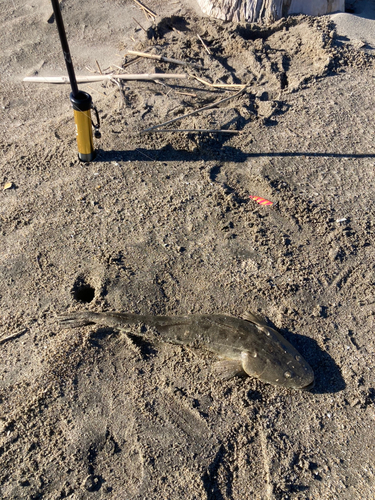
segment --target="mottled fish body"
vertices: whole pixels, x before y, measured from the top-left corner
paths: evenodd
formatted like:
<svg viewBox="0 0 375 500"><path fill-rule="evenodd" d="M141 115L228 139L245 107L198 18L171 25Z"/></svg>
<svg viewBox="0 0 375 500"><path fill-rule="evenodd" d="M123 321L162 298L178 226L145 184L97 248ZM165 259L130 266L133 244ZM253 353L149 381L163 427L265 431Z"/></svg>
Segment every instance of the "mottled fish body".
<svg viewBox="0 0 375 500"><path fill-rule="evenodd" d="M121 329L130 324L137 324L142 323L156 329L163 341L176 344L180 344L209 350L224 360L217 364L217 371L220 371L224 379L244 372L248 375L274 385L296 389L310 389L314 384L314 377L313 370L294 347L279 333L274 329L268 326L263 319L251 313L246 313L242 319L226 315L206 315L162 316L144 315L110 312L97 313L93 312L80 312L58 318L63 327L74 327L94 324Z"/></svg>

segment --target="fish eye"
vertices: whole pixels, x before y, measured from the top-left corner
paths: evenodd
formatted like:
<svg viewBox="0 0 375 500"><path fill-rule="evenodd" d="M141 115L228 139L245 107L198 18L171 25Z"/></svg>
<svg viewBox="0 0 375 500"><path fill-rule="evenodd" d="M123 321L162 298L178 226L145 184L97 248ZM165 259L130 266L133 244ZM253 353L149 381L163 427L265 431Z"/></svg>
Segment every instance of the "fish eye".
<svg viewBox="0 0 375 500"><path fill-rule="evenodd" d="M290 379L294 377L294 373L290 371L285 371L284 373L284 377L288 379Z"/></svg>

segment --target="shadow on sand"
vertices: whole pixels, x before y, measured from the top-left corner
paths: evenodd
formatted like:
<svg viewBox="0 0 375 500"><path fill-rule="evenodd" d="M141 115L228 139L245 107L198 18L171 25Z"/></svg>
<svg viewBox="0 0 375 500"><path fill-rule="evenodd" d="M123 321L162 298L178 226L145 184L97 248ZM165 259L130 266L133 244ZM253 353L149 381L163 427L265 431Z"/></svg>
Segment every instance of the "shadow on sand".
<svg viewBox="0 0 375 500"><path fill-rule="evenodd" d="M294 334L287 330L283 329L281 332L284 337L295 347L311 366L315 375L315 385L311 392L318 394L336 393L345 389L346 385L339 367L328 353L320 348L316 341L308 337L297 334Z"/></svg>
<svg viewBox="0 0 375 500"><path fill-rule="evenodd" d="M185 162L208 161L223 161L244 162L252 158L258 158L262 157L267 158L288 157L286 158L301 157L345 158L375 158L375 153L344 153L297 151L260 152L248 152L229 146L214 147L191 152L182 150L177 150L170 146L159 149L150 150L145 148L136 148L133 150L128 150L108 151L98 150L96 160L101 162L124 161L152 161L165 162L174 161Z"/></svg>

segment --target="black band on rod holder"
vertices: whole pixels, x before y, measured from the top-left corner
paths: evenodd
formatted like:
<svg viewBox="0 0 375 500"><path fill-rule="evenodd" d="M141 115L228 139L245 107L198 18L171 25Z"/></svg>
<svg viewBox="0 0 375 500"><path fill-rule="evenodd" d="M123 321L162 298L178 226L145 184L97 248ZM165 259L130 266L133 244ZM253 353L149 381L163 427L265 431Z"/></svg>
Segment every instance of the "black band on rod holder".
<svg viewBox="0 0 375 500"><path fill-rule="evenodd" d="M73 97L77 97L79 92L73 65L67 40L64 26L60 8L58 0L51 0L55 18L58 30L63 52L68 73L70 81Z"/></svg>

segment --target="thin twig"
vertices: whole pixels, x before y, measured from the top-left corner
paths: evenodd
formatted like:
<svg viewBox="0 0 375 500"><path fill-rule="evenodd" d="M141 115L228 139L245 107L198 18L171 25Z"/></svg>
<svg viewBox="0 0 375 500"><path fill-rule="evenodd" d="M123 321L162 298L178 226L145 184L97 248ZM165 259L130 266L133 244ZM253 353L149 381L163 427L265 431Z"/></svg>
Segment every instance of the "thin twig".
<svg viewBox="0 0 375 500"><path fill-rule="evenodd" d="M134 2L147 12L154 18L158 17L157 16L154 12L143 4L138 0L134 0Z"/></svg>
<svg viewBox="0 0 375 500"><path fill-rule="evenodd" d="M213 108L223 103L235 98L243 93L244 91L247 87L247 85L246 85L238 92L237 93L206 106L184 115L175 118L168 121L154 126L149 128L142 131L142 133L145 133L158 128L169 124L180 120L184 118L192 116L199 113L199 112Z"/></svg>
<svg viewBox="0 0 375 500"><path fill-rule="evenodd" d="M116 84L119 88L121 91L121 87L120 82L119 82L113 78L112 77L110 81L111 81Z"/></svg>
<svg viewBox="0 0 375 500"><path fill-rule="evenodd" d="M246 85L240 84L213 84L201 78L194 75L189 75L191 76L200 82L208 86L218 88L231 88L236 89L241 88L245 88Z"/></svg>
<svg viewBox="0 0 375 500"><path fill-rule="evenodd" d="M143 8L141 9L144 15L145 15L146 21L149 21L150 17L153 21L155 19Z"/></svg>
<svg viewBox="0 0 375 500"><path fill-rule="evenodd" d="M147 31L133 16L133 19L140 27L143 31L147 33Z"/></svg>
<svg viewBox="0 0 375 500"><path fill-rule="evenodd" d="M197 97L197 94L190 93L184 92L176 91L177 94L189 96L193 97Z"/></svg>
<svg viewBox="0 0 375 500"><path fill-rule="evenodd" d="M205 43L202 39L198 33L197 36L200 41L208 54L211 55L211 52Z"/></svg>
<svg viewBox="0 0 375 500"><path fill-rule="evenodd" d="M97 73L97 71L93 69L89 66L85 66L86 69L92 73Z"/></svg>
<svg viewBox="0 0 375 500"><path fill-rule="evenodd" d="M95 89L89 85L86 86L93 91L101 94L105 96L106 96L106 94L102 92L97 90L98 89Z"/></svg>
<svg viewBox="0 0 375 500"><path fill-rule="evenodd" d="M159 84L167 88L171 89L171 87L169 85L158 79L153 80L158 84Z"/></svg>
<svg viewBox="0 0 375 500"><path fill-rule="evenodd" d="M100 74L102 75L103 73L97 60L95 60L97 66Z"/></svg>
<svg viewBox="0 0 375 500"><path fill-rule="evenodd" d="M128 62L123 65L123 69L124 69L129 66L133 64L139 60L140 58L141 57L136 57L132 59Z"/></svg>
<svg viewBox="0 0 375 500"><path fill-rule="evenodd" d="M22 329L17 332L13 334L6 337L0 339L0 345L1 345L9 341L17 338L25 334L28 330L26 329Z"/></svg>
<svg viewBox="0 0 375 500"><path fill-rule="evenodd" d="M112 77L111 81L116 84L119 88L121 97L122 97L124 104L126 104L126 98L125 93L123 88L122 83L121 83L117 81L113 78Z"/></svg>
<svg viewBox="0 0 375 500"><path fill-rule="evenodd" d="M165 62L179 65L197 67L195 68L204 69L204 67L198 64L193 63L165 57L163 56L146 53L136 51L128 50L128 54L135 55L142 57L162 61L160 62Z"/></svg>

